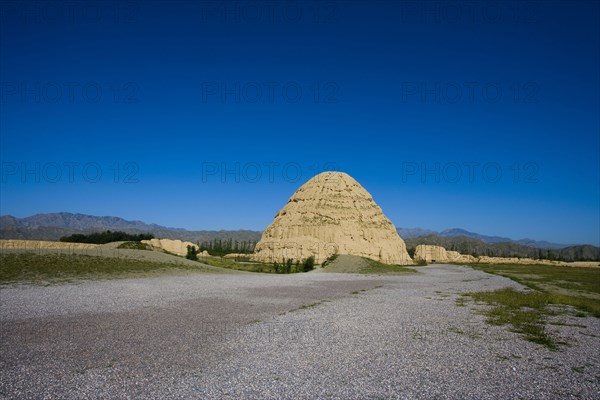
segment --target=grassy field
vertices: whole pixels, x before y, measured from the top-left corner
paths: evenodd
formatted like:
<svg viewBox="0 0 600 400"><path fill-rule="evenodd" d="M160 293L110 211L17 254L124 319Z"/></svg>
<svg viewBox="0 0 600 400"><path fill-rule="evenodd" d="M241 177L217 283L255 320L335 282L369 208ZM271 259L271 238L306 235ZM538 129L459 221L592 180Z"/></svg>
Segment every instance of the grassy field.
<svg viewBox="0 0 600 400"><path fill-rule="evenodd" d="M366 258L342 255L343 256L336 256L331 258L324 264L323 271L330 272L356 273L371 274L398 274L415 273L415 270L403 266L393 265L388 265ZM198 257L201 262L217 267L249 272L270 273L276 273L273 264L267 263L240 263L230 259L215 257ZM291 273L302 272L302 265L297 265L294 263L291 268ZM298 272L295 268L299 268Z"/></svg>
<svg viewBox="0 0 600 400"><path fill-rule="evenodd" d="M217 267L230 269L240 271L263 273L276 273L274 264L253 262L251 263L241 263L230 259L210 256L208 257L199 257L199 261ZM293 263L290 270L290 273L299 273L304 272L303 267L301 263L297 265Z"/></svg>
<svg viewBox="0 0 600 400"><path fill-rule="evenodd" d="M340 255L327 262L323 268L323 272L346 273L375 274L391 274L395 275L416 273L415 270L404 266L384 264L367 258L355 256L344 255Z"/></svg>
<svg viewBox="0 0 600 400"><path fill-rule="evenodd" d="M34 251L14 251L0 254L0 284L25 283L43 284L68 282L80 279L105 279L135 277L163 274L204 273L208 272L221 273L234 273L238 271L261 273L283 273L283 267L281 263L277 272L273 264L263 263L242 263L229 259L218 257L200 257L197 262L166 252L147 251L147 247L137 242L124 242L113 248L105 249L80 250L66 253L59 249L52 249L41 253ZM297 265L293 263L288 273L304 272L302 263Z"/></svg>
<svg viewBox="0 0 600 400"><path fill-rule="evenodd" d="M76 254L52 254L40 255L33 253L11 253L7 254L0 254L0 284L21 283L32 283L41 284L73 281L77 279L98 279L136 277L169 273L185 273L218 272L218 269L205 266L199 263L193 263L161 262L126 258L104 257Z"/></svg>
<svg viewBox="0 0 600 400"><path fill-rule="evenodd" d="M360 273L369 274L411 274L416 272L415 270L404 266L396 265L389 265L370 259L365 259L367 266L361 269Z"/></svg>
<svg viewBox="0 0 600 400"><path fill-rule="evenodd" d="M588 297L593 299L600 300L600 268L573 267L563 266L523 265L509 265L501 264L497 265L483 264L473 264L472 267L486 272L503 276L510 278L533 289L553 293L582 297Z"/></svg>
<svg viewBox="0 0 600 400"><path fill-rule="evenodd" d="M488 317L487 322L496 325L510 325L514 331L521 333L528 340L545 346L552 349L557 349L559 344L547 331L548 318L555 315L568 314L580 317L592 316L600 319L600 268L586 268L531 265L503 265L476 264L471 267L485 272L503 276L515 280L533 290L527 291L519 291L509 288L502 289L491 292L478 292L466 293L456 301L458 305L464 305L467 298L490 305L482 313Z"/></svg>
<svg viewBox="0 0 600 400"><path fill-rule="evenodd" d="M218 257L208 256L210 257L198 257L200 261L209 265L217 267L249 272L268 272L266 273L274 272L270 266L265 264L245 264L234 261L234 260Z"/></svg>
<svg viewBox="0 0 600 400"><path fill-rule="evenodd" d="M151 246L147 244L136 241L128 241L122 243L117 246L118 249L125 249L144 250L152 250Z"/></svg>

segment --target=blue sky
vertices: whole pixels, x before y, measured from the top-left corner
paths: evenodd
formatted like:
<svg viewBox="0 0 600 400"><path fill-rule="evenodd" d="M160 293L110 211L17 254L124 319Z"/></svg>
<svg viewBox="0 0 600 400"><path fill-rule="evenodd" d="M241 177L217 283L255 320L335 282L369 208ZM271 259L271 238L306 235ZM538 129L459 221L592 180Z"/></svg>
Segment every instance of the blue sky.
<svg viewBox="0 0 600 400"><path fill-rule="evenodd" d="M370 192L389 218L399 227L423 227L438 230L456 226L480 233L560 242L600 244L599 6L597 2L387 2L110 2L5 2L0 5L0 155L2 163L1 213L22 217L38 213L63 211L116 216L189 229L264 229L297 188L317 172L333 169L348 172Z"/></svg>

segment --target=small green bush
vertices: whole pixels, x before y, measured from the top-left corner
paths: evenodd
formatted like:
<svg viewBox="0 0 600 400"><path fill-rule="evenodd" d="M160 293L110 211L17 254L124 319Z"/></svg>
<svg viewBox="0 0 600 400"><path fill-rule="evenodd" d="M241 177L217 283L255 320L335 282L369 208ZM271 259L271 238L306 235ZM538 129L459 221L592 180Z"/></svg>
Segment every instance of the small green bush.
<svg viewBox="0 0 600 400"><path fill-rule="evenodd" d="M308 272L314 269L314 266L315 260L314 256L310 256L303 262L303 266L304 272Z"/></svg>
<svg viewBox="0 0 600 400"><path fill-rule="evenodd" d="M192 260L197 261L198 259L197 255L198 253L197 247L190 245L187 246L187 251L186 258Z"/></svg>
<svg viewBox="0 0 600 400"><path fill-rule="evenodd" d="M122 243L116 248L121 249L125 249L144 250L151 250L150 246L144 243L133 241L130 241Z"/></svg>

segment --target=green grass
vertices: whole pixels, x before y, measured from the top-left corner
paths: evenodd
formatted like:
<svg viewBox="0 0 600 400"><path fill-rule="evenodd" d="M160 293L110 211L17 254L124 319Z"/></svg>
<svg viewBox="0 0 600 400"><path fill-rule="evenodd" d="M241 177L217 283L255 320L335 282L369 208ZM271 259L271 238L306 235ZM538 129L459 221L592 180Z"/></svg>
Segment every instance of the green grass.
<svg viewBox="0 0 600 400"><path fill-rule="evenodd" d="M520 333L528 340L545 346L551 349L556 349L560 343L553 339L546 331L547 317L557 313L552 306L570 306L563 311L581 318L589 315L600 318L600 269L571 267L530 265L502 265L474 264L473 268L512 279L532 289L531 291L518 291L511 288L505 288L490 292L480 292L466 293L456 301L457 306L465 306L465 297L470 297L475 301L487 303L492 307L482 312L488 317L487 322L494 325L511 325L513 330Z"/></svg>
<svg viewBox="0 0 600 400"><path fill-rule="evenodd" d="M543 290L554 292L572 292L582 294L587 297L596 297L600 300L600 268L592 268L561 266L529 265L497 264L499 265L487 264L472 264L471 267L482 271L507 277L534 289Z"/></svg>
<svg viewBox="0 0 600 400"><path fill-rule="evenodd" d="M217 267L230 269L251 272L270 272L270 268L263 267L263 264L242 264L230 259L223 258L219 257L211 257L213 256L205 257L199 256L199 261L207 264L213 266Z"/></svg>
<svg viewBox="0 0 600 400"><path fill-rule="evenodd" d="M0 284L7 284L20 282L33 283L63 282L78 279L99 279L127 277L170 272L199 271L209 271L206 267L180 263L168 263L129 259L70 254L54 254L40 255L29 253L12 253L10 254L0 254Z"/></svg>
<svg viewBox="0 0 600 400"><path fill-rule="evenodd" d="M344 255L341 255L334 258L330 258L328 262L324 264L323 270L327 272L340 273L376 274L382 275L385 274L395 275L402 274L413 274L418 272L405 266L384 264L380 262L364 257Z"/></svg>
<svg viewBox="0 0 600 400"><path fill-rule="evenodd" d="M269 263L240 263L231 259L216 257L202 257L200 255L198 260L209 265L217 267L241 271L263 273L276 273L274 265ZM296 271L296 264L294 263L291 268L291 273L297 273L304 272L302 269L303 267L301 263L299 265L300 271Z"/></svg>
<svg viewBox="0 0 600 400"><path fill-rule="evenodd" d="M151 250L151 247L147 244L139 242L133 241L129 241L127 242L122 243L116 248L121 249L125 249L144 250Z"/></svg>
<svg viewBox="0 0 600 400"><path fill-rule="evenodd" d="M322 263L321 267L324 268L329 264L336 260L338 258L338 254L334 254L329 257Z"/></svg>
<svg viewBox="0 0 600 400"><path fill-rule="evenodd" d="M487 322L493 325L511 325L514 331L523 334L525 339L545 346L551 349L557 349L558 345L554 339L546 333L545 324L545 317L548 313L547 305L549 304L547 294L538 292L525 292L517 291L511 288L505 288L490 292L476 292L464 294L477 301L487 303L493 307L481 312L488 317Z"/></svg>
<svg viewBox="0 0 600 400"><path fill-rule="evenodd" d="M381 288L384 286L382 285L378 285L371 288L356 290L351 292L352 295L356 295L367 292L368 291L376 289Z"/></svg>
<svg viewBox="0 0 600 400"><path fill-rule="evenodd" d="M292 312L314 308L319 306L330 301L329 299L324 299L311 303L302 305L297 308L288 311L288 312ZM283 315L287 313L286 311L279 315Z"/></svg>
<svg viewBox="0 0 600 400"><path fill-rule="evenodd" d="M416 272L415 270L403 266L397 265L390 265L386 264L367 258L362 258L367 262L367 266L361 269L360 273L371 274L412 274Z"/></svg>
<svg viewBox="0 0 600 400"><path fill-rule="evenodd" d="M498 265L476 264L471 267L490 273L495 274L509 278L526 286L545 296L548 304L571 306L578 310L575 316L585 316L581 313L589 314L596 317L600 317L600 268L566 267L556 266L520 265Z"/></svg>
<svg viewBox="0 0 600 400"><path fill-rule="evenodd" d="M298 308L299 309L307 309L316 307L321 304L323 303L319 301L319 302L312 303L303 305Z"/></svg>

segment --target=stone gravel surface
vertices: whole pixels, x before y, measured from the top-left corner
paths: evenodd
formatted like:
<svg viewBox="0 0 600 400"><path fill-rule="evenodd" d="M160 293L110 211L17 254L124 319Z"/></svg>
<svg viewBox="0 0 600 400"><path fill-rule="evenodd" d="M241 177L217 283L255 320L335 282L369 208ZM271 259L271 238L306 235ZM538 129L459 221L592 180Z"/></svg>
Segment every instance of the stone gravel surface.
<svg viewBox="0 0 600 400"><path fill-rule="evenodd" d="M488 325L478 311L485 306L468 302L466 308L455 305L459 293L510 287L525 290L522 286L508 279L459 266L437 265L418 268L419 274L392 276L363 275L316 272L290 275L249 274L205 274L83 282L44 287L36 286L3 287L0 291L0 398L139 398L374 399L387 398L414 399L517 399L600 398L600 319L559 316L552 318L567 325L548 325L551 335L568 343L555 352L526 340L506 327Z"/></svg>

